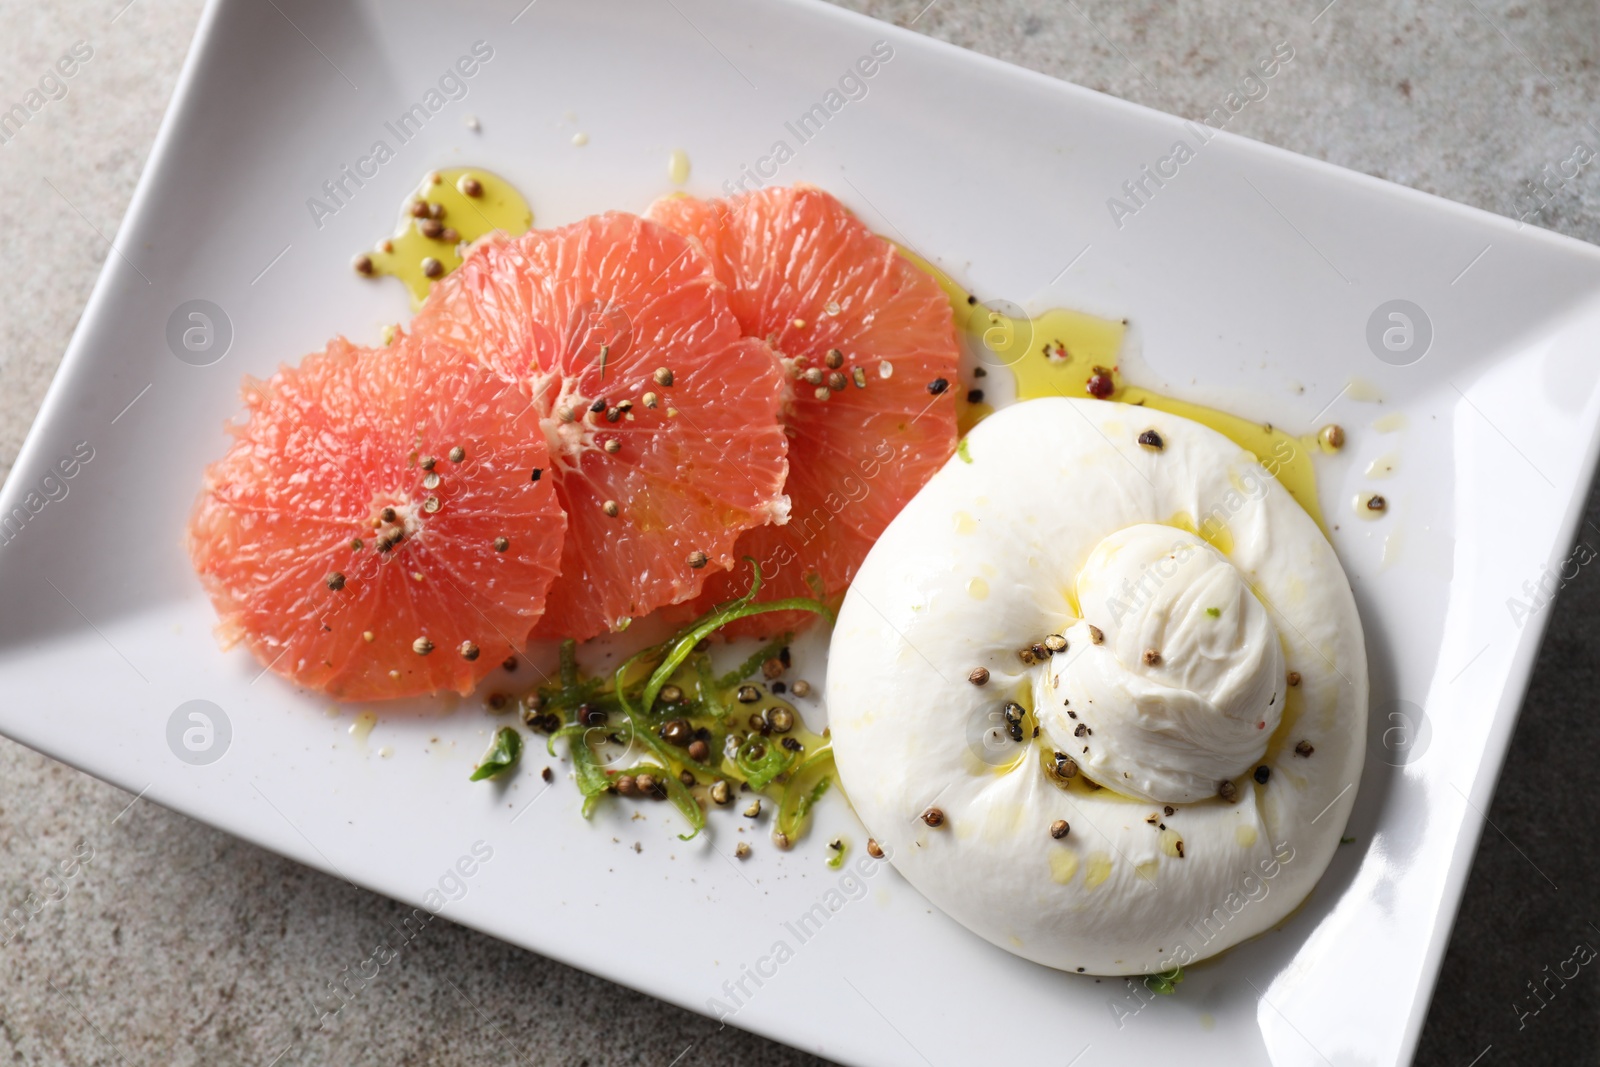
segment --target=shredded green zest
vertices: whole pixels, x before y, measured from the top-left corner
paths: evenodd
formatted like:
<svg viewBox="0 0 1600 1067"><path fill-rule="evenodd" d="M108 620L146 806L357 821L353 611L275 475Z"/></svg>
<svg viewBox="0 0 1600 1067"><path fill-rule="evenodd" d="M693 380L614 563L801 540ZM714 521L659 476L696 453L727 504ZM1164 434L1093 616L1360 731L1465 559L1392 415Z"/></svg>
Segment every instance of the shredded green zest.
<svg viewBox="0 0 1600 1067"><path fill-rule="evenodd" d="M1216 607L1209 607L1204 610L1208 616L1214 618L1220 617L1220 609Z"/></svg>
<svg viewBox="0 0 1600 1067"><path fill-rule="evenodd" d="M688 789L668 770L657 764L642 763L619 772L618 776L637 777L644 774L650 775L666 789L668 797L694 828L690 834L679 834L680 840L692 840L705 826L704 812Z"/></svg>
<svg viewBox="0 0 1600 1067"><path fill-rule="evenodd" d="M782 747L775 738L762 738L760 734L751 734L735 753L732 761L739 770L743 779L752 789L759 790L764 788L781 775L789 770L796 760L796 754Z"/></svg>
<svg viewBox="0 0 1600 1067"><path fill-rule="evenodd" d="M835 843L830 843L830 848L834 854L828 859L827 864L829 868L837 870L842 868L848 849L842 840L836 843L838 847L833 847Z"/></svg>
<svg viewBox="0 0 1600 1067"><path fill-rule="evenodd" d="M793 632L781 634L781 635L755 651L746 661L733 670L716 680L715 685L716 690L723 690L736 686L745 679L755 675L767 660L775 658L792 641Z"/></svg>
<svg viewBox="0 0 1600 1067"><path fill-rule="evenodd" d="M787 835L791 841L798 839L813 806L826 793L832 782L830 772L835 772L831 747L819 750L807 756L791 775L782 795L776 820L776 830Z"/></svg>
<svg viewBox="0 0 1600 1067"><path fill-rule="evenodd" d="M1160 995L1170 995L1175 992L1177 984L1183 980L1183 971L1181 966L1176 966L1169 971L1144 976L1144 983L1149 990Z"/></svg>
<svg viewBox="0 0 1600 1067"><path fill-rule="evenodd" d="M521 734L513 727L501 727L496 732L488 749L477 767L470 776L470 780L477 781L498 776L516 765L520 758L523 745Z"/></svg>
<svg viewBox="0 0 1600 1067"><path fill-rule="evenodd" d="M957 453L963 462L971 464L973 461L968 448L968 441L964 436L958 444Z"/></svg>
<svg viewBox="0 0 1600 1067"><path fill-rule="evenodd" d="M719 605L665 641L632 655L606 678L583 678L578 666L575 641L561 644L558 682L539 688L529 711L549 720L548 752L556 755L558 739L567 742L586 818L613 789L617 778L649 774L692 826L684 841L694 838L705 825L704 809L678 776L687 769L702 783L721 778L757 790L783 782L778 828L795 839L816 799L827 789L830 780L810 772L814 768L831 768L831 749L824 747L803 755L784 747L780 738L752 732L731 752L726 742L730 732L743 732L733 718L732 691L783 650L793 635L788 633L764 645L733 671L718 677L700 643L724 626L741 619L777 611L809 611L833 621L835 613L821 601L802 597L756 602L762 583L757 561L748 558L752 571L751 588L742 596ZM664 742L659 732L666 722L679 717L699 724L711 754L706 762L690 759L686 748ZM661 691L675 679L688 693L676 703L657 705ZM619 770L622 755L632 766Z"/></svg>

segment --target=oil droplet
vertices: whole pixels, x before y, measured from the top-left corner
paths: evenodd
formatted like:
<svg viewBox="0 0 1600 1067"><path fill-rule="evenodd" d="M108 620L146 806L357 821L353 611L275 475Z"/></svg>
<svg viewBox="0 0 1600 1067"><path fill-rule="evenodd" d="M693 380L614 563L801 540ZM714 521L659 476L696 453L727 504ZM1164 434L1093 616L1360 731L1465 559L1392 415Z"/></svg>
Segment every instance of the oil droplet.
<svg viewBox="0 0 1600 1067"><path fill-rule="evenodd" d="M1305 442L1277 428L1186 401L1174 399L1125 382L1116 368L1127 323L1065 309L1049 309L1030 319L1008 316L980 303L940 269L903 247L900 254L934 278L951 301L957 329L973 339L982 352L982 360L990 374L1009 368L1015 378L1017 399L1057 396L1088 398L1087 383L1097 367L1110 370L1113 384L1111 399L1189 418L1223 434L1256 457L1318 523L1322 523L1310 450ZM958 431L964 433L993 410L986 404L966 404L964 396L958 397Z"/></svg>
<svg viewBox="0 0 1600 1067"><path fill-rule="evenodd" d="M955 529L958 535L968 535L974 533L978 528L978 524L972 515L965 511L957 511L954 516Z"/></svg>
<svg viewBox="0 0 1600 1067"><path fill-rule="evenodd" d="M1404 412L1397 411L1384 415L1373 422L1373 429L1381 433L1392 433L1404 428L1408 424Z"/></svg>
<svg viewBox="0 0 1600 1067"><path fill-rule="evenodd" d="M1375 520L1384 516L1387 512L1388 502L1381 494L1371 493L1359 493L1354 499L1354 509L1359 517L1366 520Z"/></svg>
<svg viewBox="0 0 1600 1067"><path fill-rule="evenodd" d="M1376 385L1367 379L1353 376L1348 383L1346 395L1352 400L1359 402L1373 403L1382 401L1382 397Z"/></svg>
<svg viewBox="0 0 1600 1067"><path fill-rule="evenodd" d="M359 743L364 745L377 723L377 716L372 711L364 711L358 715L348 729L349 735Z"/></svg>
<svg viewBox="0 0 1600 1067"><path fill-rule="evenodd" d="M392 238L380 242L378 248L369 254L374 274L397 277L409 290L414 308L420 306L435 279L425 276L422 265L423 258L436 259L443 269L440 278L461 264L460 248L496 229L516 237L530 229L534 217L526 201L506 180L479 168L457 168L438 171L438 183L428 176L402 206L399 225ZM442 209L437 221L441 224L440 237L424 237L409 209L416 200ZM470 174L481 186L480 196L470 198L457 188L457 180ZM455 230L454 240L447 239L444 229Z"/></svg>
<svg viewBox="0 0 1600 1067"><path fill-rule="evenodd" d="M1183 845L1181 837L1176 831L1169 828L1160 832L1158 840L1160 851L1166 856L1174 858L1181 858L1180 850Z"/></svg>
<svg viewBox="0 0 1600 1067"><path fill-rule="evenodd" d="M1399 457L1397 452L1390 452L1373 460L1364 473L1367 479L1384 479L1393 476L1398 467Z"/></svg>
<svg viewBox="0 0 1600 1067"><path fill-rule="evenodd" d="M380 758L389 758L394 754L394 750L392 746L385 745L377 751Z"/></svg>
<svg viewBox="0 0 1600 1067"><path fill-rule="evenodd" d="M1089 855L1085 865L1085 887L1091 889L1106 881L1111 872L1112 862L1109 854L1102 852L1094 852Z"/></svg>
<svg viewBox="0 0 1600 1067"><path fill-rule="evenodd" d="M577 147L583 147L590 141L587 133L581 131L576 133L572 136L571 143Z"/></svg>
<svg viewBox="0 0 1600 1067"><path fill-rule="evenodd" d="M1159 872L1159 863L1153 859L1137 865L1135 869L1136 876L1143 882L1154 884Z"/></svg>
<svg viewBox="0 0 1600 1067"><path fill-rule="evenodd" d="M1208 1032L1214 1030L1216 1022L1214 1015L1207 1013L1201 1013L1199 1019L1202 1029Z"/></svg>
<svg viewBox="0 0 1600 1067"><path fill-rule="evenodd" d="M687 153L681 149L675 149L669 154L667 169L669 181L674 185L680 186L686 183L690 173L690 162Z"/></svg>
<svg viewBox="0 0 1600 1067"><path fill-rule="evenodd" d="M967 582L966 589L970 597L977 600L985 600L989 594L989 584L983 577L973 577Z"/></svg>
<svg viewBox="0 0 1600 1067"><path fill-rule="evenodd" d="M1258 832L1253 825L1241 823L1235 828L1235 838L1238 845L1244 848L1250 848L1255 844L1258 838Z"/></svg>
<svg viewBox="0 0 1600 1067"><path fill-rule="evenodd" d="M331 705L324 709L323 713L326 718L333 719L340 717L341 709L337 706Z"/></svg>

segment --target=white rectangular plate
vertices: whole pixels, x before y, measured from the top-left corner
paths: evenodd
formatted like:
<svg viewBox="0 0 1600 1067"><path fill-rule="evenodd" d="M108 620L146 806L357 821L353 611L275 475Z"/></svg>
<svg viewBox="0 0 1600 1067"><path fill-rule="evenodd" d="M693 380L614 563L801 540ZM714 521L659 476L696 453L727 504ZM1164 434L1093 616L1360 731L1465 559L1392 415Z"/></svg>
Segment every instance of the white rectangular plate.
<svg viewBox="0 0 1600 1067"><path fill-rule="evenodd" d="M446 916L702 1012L749 968L768 973L733 1023L851 1064L1080 1062L1393 1063L1412 1051L1544 618L1515 619L1506 605L1568 545L1596 455L1600 253L1591 247L1224 134L1206 142L1180 121L813 3L697 0L470 4L218 0L208 11L147 171L52 390L0 500L0 676L5 734L95 775L304 862L413 904L447 889ZM786 856L765 845L735 864L735 817L688 845L664 805L640 823L614 811L586 824L564 775L545 795L536 751L508 787L465 780L495 723L474 706L384 719L363 743L326 706L213 645L210 608L187 564L180 535L205 463L221 452L241 373L264 375L342 332L365 342L408 313L398 286L356 280L349 258L388 230L403 196L427 168L472 162L512 178L547 226L607 208L640 209L668 188L666 158L676 148L692 159L691 193L715 194L750 168L831 189L877 228L941 263L981 294L1038 310L1058 304L1130 319L1134 380L1304 432L1330 420L1348 427L1352 446L1321 463L1322 503L1358 597L1373 663L1373 749L1345 847L1308 903L1279 929L1191 973L1178 994L1141 1008L1121 982L1050 973L989 946L941 916L887 869L856 885L822 865L827 834L863 835L842 803L825 807L816 837ZM225 355L204 367L177 359L166 340L170 316L191 299L217 304L232 329ZM217 704L230 727L225 756L204 766L177 759L167 740L173 710L196 698ZM1397 298L1413 302L1432 328L1424 358L1381 362L1367 340L1374 312ZM481 40L494 52L469 79L446 85L428 122L402 145L388 127ZM1197 151L1117 225L1106 202L1181 139ZM307 202L382 139L394 153L317 224ZM1392 506L1379 523L1355 521L1351 500L1363 487L1382 489ZM880 40L894 52L869 81L840 83ZM792 924L821 901L828 918L804 940ZM1367 463L1395 452L1394 478L1365 481ZM828 119L802 139L793 123L821 103ZM481 840L493 859L449 873Z"/></svg>

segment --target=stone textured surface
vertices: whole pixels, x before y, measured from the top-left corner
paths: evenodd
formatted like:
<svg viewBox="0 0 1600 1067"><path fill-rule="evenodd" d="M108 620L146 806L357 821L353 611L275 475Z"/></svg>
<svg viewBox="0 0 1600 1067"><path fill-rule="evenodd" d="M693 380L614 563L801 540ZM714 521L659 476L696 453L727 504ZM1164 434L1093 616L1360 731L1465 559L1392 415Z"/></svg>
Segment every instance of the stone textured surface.
<svg viewBox="0 0 1600 1067"><path fill-rule="evenodd" d="M293 1042L281 1064L798 1064L819 1062L446 923L431 927L321 1036L308 995L364 955L398 912L396 906L121 793L9 742L0 742L0 903L49 892L49 872L92 849L58 900L50 901L0 953L0 1053L21 1064L268 1064ZM1252 58L1285 39L1297 50L1292 71L1229 126L1242 134L1507 215L1529 210L1525 185L1600 135L1589 117L1600 94L1600 6L1567 0L1538 5L1505 0L1344 0L1275 4L1262 0L1104 3L1009 0L859 0L852 6L915 30L1170 112L1198 117L1217 104ZM1586 569L1561 595L1478 853L1419 1054L1419 1064L1593 1062L1600 1039L1600 966L1532 998L1527 987L1569 959L1577 942L1600 943L1600 864L1590 852L1592 757L1600 748L1600 720L1590 713L1600 681L1600 582ZM18 101L74 41L89 41L95 55L0 152L0 217L7 299L0 307L0 476L8 470L89 294L150 148L200 11L196 0L94 0L88 3L0 1L0 102ZM1600 193L1589 169L1559 188L1529 221L1590 241L1600 239ZM1591 499L1585 534L1600 546L1600 505Z"/></svg>

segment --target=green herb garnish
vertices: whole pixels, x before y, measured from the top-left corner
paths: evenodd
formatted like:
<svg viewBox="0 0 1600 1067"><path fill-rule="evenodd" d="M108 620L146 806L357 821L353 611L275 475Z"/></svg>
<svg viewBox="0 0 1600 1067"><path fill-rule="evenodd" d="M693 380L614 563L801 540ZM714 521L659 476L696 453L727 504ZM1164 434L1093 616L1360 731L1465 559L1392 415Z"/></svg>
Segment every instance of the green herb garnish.
<svg viewBox="0 0 1600 1067"><path fill-rule="evenodd" d="M786 646L793 635L786 634L764 645L732 671L718 677L700 643L733 621L776 611L810 611L833 621L833 611L820 600L802 597L756 602L762 583L759 566L751 558L752 582L745 595L717 606L663 642L636 652L606 677L584 678L578 667L575 641L561 645L559 680L529 696L525 718L550 734L546 748L554 756L558 739L566 741L587 818L621 779L649 775L690 823L691 832L679 837L692 840L705 825L704 810L680 777L686 770L702 785L720 779L757 790L786 781L780 807L791 806L796 813L779 827L799 828L815 796L791 798L795 783L803 777L816 796L827 786L800 772L831 751L826 747L800 754L783 745L783 737L751 731L736 745L729 745L730 734L744 734L732 692ZM693 724L707 744L703 761L690 757L687 743L671 744L662 739L663 726L678 718ZM660 699L669 685L675 689L671 704ZM620 751L632 765L622 770Z"/></svg>
<svg viewBox="0 0 1600 1067"><path fill-rule="evenodd" d="M1215 607L1209 607L1205 609L1205 613L1212 618L1220 617L1221 612L1219 608Z"/></svg>
<svg viewBox="0 0 1600 1067"><path fill-rule="evenodd" d="M1352 836L1344 836L1346 837L1341 837L1340 842L1341 845L1355 842L1356 838Z"/></svg>
<svg viewBox="0 0 1600 1067"><path fill-rule="evenodd" d="M1172 995L1175 991L1176 985L1182 981L1184 976L1182 966L1175 966L1171 970L1155 974L1145 975L1143 979L1145 986L1154 993L1161 995Z"/></svg>
<svg viewBox="0 0 1600 1067"><path fill-rule="evenodd" d="M798 839L813 806L826 792L833 781L829 773L834 770L833 755L830 747L812 753L803 760L790 777L781 799L775 827L792 841Z"/></svg>
<svg viewBox="0 0 1600 1067"><path fill-rule="evenodd" d="M973 461L969 451L967 439L963 437L958 444L957 449L957 453L964 463L971 464Z"/></svg>
<svg viewBox="0 0 1600 1067"><path fill-rule="evenodd" d="M470 780L477 781L498 776L516 765L520 758L523 746L521 734L513 727L501 727L496 732L488 749L477 767L470 776Z"/></svg>

